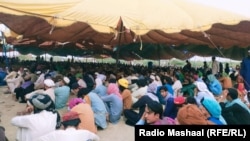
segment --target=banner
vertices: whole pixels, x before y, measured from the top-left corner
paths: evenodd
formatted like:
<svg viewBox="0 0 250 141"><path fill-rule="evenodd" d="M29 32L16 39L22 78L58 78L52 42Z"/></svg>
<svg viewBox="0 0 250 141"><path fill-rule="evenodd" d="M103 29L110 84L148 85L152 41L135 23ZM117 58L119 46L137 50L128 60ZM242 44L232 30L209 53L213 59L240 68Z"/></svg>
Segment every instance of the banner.
<svg viewBox="0 0 250 141"><path fill-rule="evenodd" d="M141 141L141 140L150 138L151 139L157 139L157 141L164 141L167 139L176 139L180 138L184 139L184 138L188 139L205 140L216 140L225 138L229 139L233 138L238 140L236 141L245 140L250 140L250 126L246 125L238 125L232 126L227 125L223 126L209 125L205 126L201 125L160 125L154 126L156 125L136 125L135 128L135 141Z"/></svg>

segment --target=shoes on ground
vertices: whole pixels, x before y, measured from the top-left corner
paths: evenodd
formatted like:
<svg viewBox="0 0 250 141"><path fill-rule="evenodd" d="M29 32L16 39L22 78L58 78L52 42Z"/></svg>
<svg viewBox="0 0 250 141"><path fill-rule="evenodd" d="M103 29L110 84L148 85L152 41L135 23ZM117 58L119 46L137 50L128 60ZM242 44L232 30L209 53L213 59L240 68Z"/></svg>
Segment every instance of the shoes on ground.
<svg viewBox="0 0 250 141"><path fill-rule="evenodd" d="M26 101L21 101L23 100L19 101L19 103L26 103Z"/></svg>

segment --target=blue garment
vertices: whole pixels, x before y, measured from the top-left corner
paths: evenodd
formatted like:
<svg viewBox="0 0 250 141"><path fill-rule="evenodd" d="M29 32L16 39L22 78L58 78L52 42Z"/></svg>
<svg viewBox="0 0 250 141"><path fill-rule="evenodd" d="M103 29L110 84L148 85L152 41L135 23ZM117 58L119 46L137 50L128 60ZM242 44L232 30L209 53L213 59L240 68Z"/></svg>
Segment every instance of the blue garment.
<svg viewBox="0 0 250 141"><path fill-rule="evenodd" d="M169 94L163 99L164 101L164 105L166 105L168 99L170 98L174 98L174 96Z"/></svg>
<svg viewBox="0 0 250 141"><path fill-rule="evenodd" d="M54 92L55 94L55 105L56 109L60 109L65 107L67 102L68 102L69 97L70 93L70 87L68 86L63 86L55 88Z"/></svg>
<svg viewBox="0 0 250 141"><path fill-rule="evenodd" d="M225 125L225 124L221 122L218 118L212 117L210 117L207 119L217 125Z"/></svg>
<svg viewBox="0 0 250 141"><path fill-rule="evenodd" d="M222 87L222 86L218 79L216 79L214 75L210 74L212 75L208 75L209 84L208 85L209 90L215 95L219 95L222 94L222 90L223 92Z"/></svg>
<svg viewBox="0 0 250 141"><path fill-rule="evenodd" d="M104 102L107 103L108 103L107 110L109 114L109 119L111 123L118 123L119 119L120 120L123 109L123 103L122 99L118 97L118 96L114 94L109 94L111 95L103 96L101 97Z"/></svg>
<svg viewBox="0 0 250 141"><path fill-rule="evenodd" d="M92 91L100 96L107 96L107 87L104 86L104 85L100 85L98 86L93 90Z"/></svg>
<svg viewBox="0 0 250 141"><path fill-rule="evenodd" d="M219 119L221 115L222 110L221 107L217 101L213 98L208 97L204 97L201 101L202 106L206 109L211 116L216 118Z"/></svg>
<svg viewBox="0 0 250 141"><path fill-rule="evenodd" d="M174 103L174 98L175 97L171 96L169 97L168 97L165 104L165 108L163 114L164 117L169 117L173 119L175 119L177 115L178 110L175 104Z"/></svg>
<svg viewBox="0 0 250 141"><path fill-rule="evenodd" d="M222 94L222 87L221 83L217 80L214 81L210 83L209 84L208 86L210 91L215 95L219 95Z"/></svg>
<svg viewBox="0 0 250 141"><path fill-rule="evenodd" d="M160 88L163 86L159 86L157 87L157 91L156 95L158 98L161 104L165 104L166 101L164 99L160 92ZM174 94L174 91L171 85L170 84L166 84L164 85L167 89L169 94L172 95Z"/></svg>
<svg viewBox="0 0 250 141"><path fill-rule="evenodd" d="M0 86L4 86L7 85L6 81L4 81L5 76L6 78L7 73L3 71L0 71Z"/></svg>
<svg viewBox="0 0 250 141"><path fill-rule="evenodd" d="M103 100L98 96L99 95L93 92L89 92L91 93L88 93L88 95L90 99L91 103L91 107L94 113L95 122L97 125L98 126L104 129L107 128L106 114L108 113L105 105Z"/></svg>
<svg viewBox="0 0 250 141"><path fill-rule="evenodd" d="M135 124L138 125L145 125L145 120L141 119Z"/></svg>
<svg viewBox="0 0 250 141"><path fill-rule="evenodd" d="M229 107L235 104L237 104L241 106L243 108L250 113L250 111L246 104L242 102L239 98L235 99L234 100L230 102L228 101L225 106L225 107Z"/></svg>
<svg viewBox="0 0 250 141"><path fill-rule="evenodd" d="M249 91L250 89L250 56L249 56L245 58L244 58L241 63L241 66L240 73L244 79L245 80L244 82L246 90Z"/></svg>

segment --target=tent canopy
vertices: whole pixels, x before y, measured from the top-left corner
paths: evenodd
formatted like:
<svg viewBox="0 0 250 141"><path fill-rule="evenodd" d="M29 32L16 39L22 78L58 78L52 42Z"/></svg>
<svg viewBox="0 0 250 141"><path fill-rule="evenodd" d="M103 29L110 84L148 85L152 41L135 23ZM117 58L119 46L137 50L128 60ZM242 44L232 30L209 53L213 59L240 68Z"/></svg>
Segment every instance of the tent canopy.
<svg viewBox="0 0 250 141"><path fill-rule="evenodd" d="M188 49L190 54L204 52L202 53L214 52L218 52L218 48L224 53L231 52L232 48L236 51L244 50L250 46L250 23L249 18L192 2L189 0L164 0L156 1L150 0L146 3L141 0L129 0L125 1L119 0L52 0L26 0L22 1L16 0L0 0L0 22L4 24L18 35L8 37L7 42L14 45L21 51L27 46L37 48L33 50L50 50L57 54L67 50L71 53L71 48L76 50L75 52L93 52L112 54L113 49L119 47L134 44L144 44L145 48L149 48L163 46L163 52L172 52L172 54L160 55L163 58L168 58L174 56L179 51L185 53ZM142 56L158 59L159 54L152 54L156 56L146 56L147 52L143 51L136 53ZM183 49L174 51L164 46L176 46L174 49ZM227 53L226 57L235 57L228 55ZM150 43L155 45L149 47ZM65 48L65 43L69 43ZM196 51L193 47L198 48ZM152 11L152 7L156 9ZM25 50L31 50L30 48Z"/></svg>

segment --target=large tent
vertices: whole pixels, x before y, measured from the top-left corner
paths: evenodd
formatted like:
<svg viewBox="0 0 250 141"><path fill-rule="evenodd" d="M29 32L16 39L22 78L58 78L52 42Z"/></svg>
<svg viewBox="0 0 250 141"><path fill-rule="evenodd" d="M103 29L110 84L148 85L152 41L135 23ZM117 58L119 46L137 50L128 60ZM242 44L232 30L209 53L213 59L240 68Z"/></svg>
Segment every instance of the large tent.
<svg viewBox="0 0 250 141"><path fill-rule="evenodd" d="M231 51L243 51L250 46L250 20L246 17L224 11L215 8L197 4L189 0L173 0L147 1L146 3L140 0L133 1L131 0L124 2L120 0L108 0L104 1L100 0L35 0L37 1L27 0L22 1L14 0L0 0L0 22L8 26L16 35L7 38L7 42L13 45L22 52L26 46L26 51L31 51L38 52L40 50L50 51L63 56L63 52L81 55L88 54L97 54L101 55L114 53L114 48L118 48L119 52L121 46L128 46L134 43L138 43L141 51L135 54L146 53L148 49L155 50L150 48L158 46L167 54L163 54L159 56L163 59L174 57L183 59L187 50L190 55L198 54L211 55L215 55L219 53L220 56L236 59L241 58L233 56ZM122 55L123 52L129 52L124 50L118 57L126 56L131 59L135 59L139 57L131 57L136 55L128 54ZM152 54L156 56L144 57L146 59L160 59L158 54ZM215 52L210 54L207 52ZM153 10L148 8L155 8Z"/></svg>

